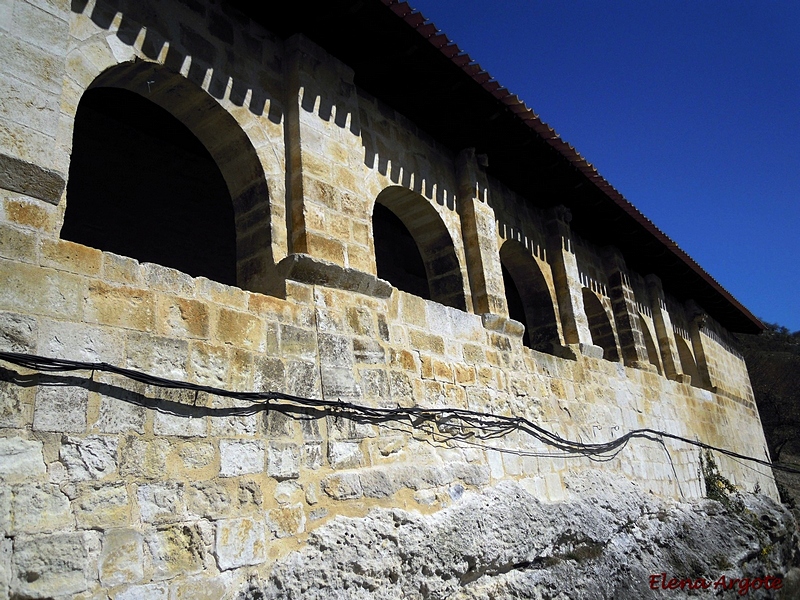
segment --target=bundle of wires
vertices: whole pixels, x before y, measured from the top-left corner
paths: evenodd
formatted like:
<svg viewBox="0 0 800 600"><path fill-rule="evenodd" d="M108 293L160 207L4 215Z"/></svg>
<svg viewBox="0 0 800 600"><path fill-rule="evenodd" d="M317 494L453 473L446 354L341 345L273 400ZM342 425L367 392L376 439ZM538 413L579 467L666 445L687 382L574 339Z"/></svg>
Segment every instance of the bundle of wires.
<svg viewBox="0 0 800 600"><path fill-rule="evenodd" d="M436 441L454 440L499 451L531 456L586 457L592 460L605 461L613 459L632 439L641 438L657 441L666 447L664 440L669 439L707 450L711 450L734 459L799 474L800 470L777 464L667 432L649 428L635 429L608 441L597 443L585 443L567 439L540 426L524 417L495 414L460 408L426 408L421 406L384 408L368 406L340 400L312 399L273 391L257 392L241 392L158 377L135 370L127 369L101 362L97 363L83 362L45 357L22 353L0 352L0 360L33 371L44 373L60 373L81 371L110 373L157 388L183 390L229 398L259 406L263 410L290 412L304 409L320 411L337 416L380 425L401 424L426 431ZM487 445L482 441L505 436L516 430L534 438L557 452L545 453L504 446L495 447Z"/></svg>

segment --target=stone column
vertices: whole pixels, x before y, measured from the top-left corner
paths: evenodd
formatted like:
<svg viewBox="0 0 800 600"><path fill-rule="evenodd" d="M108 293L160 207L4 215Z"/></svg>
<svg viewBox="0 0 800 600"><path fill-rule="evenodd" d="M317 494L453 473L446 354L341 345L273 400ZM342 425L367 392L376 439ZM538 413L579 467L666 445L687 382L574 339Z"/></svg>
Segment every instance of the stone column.
<svg viewBox="0 0 800 600"><path fill-rule="evenodd" d="M670 379L683 383L690 383L690 377L682 372L681 364L670 316L667 309L661 280L655 274L649 274L645 278L648 288L650 303L665 376Z"/></svg>
<svg viewBox="0 0 800 600"><path fill-rule="evenodd" d="M458 210L460 217L473 309L476 314L488 314L508 317L508 313L497 240L497 228L494 210L486 203L487 185L485 173L478 163L474 148L461 150L456 161L458 188Z"/></svg>
<svg viewBox="0 0 800 600"><path fill-rule="evenodd" d="M354 186L346 178L351 175L348 160L362 151L358 137L341 134L349 129L359 130L358 103L353 71L300 34L285 40L286 66L284 71L286 118L286 188L287 208L286 213L289 254L303 254L347 267L347 242L329 224L339 222L344 216L342 205L348 200L345 190Z"/></svg>
<svg viewBox="0 0 800 600"><path fill-rule="evenodd" d="M698 372L702 380L701 382L696 382L697 385L715 392L717 388L713 384L709 368L705 347L703 343L703 329L708 318L706 314L694 301L690 299L685 304L687 314L689 318L689 331Z"/></svg>
<svg viewBox="0 0 800 600"><path fill-rule="evenodd" d="M551 218L548 222L548 250L552 260L551 264L565 343L569 345L579 345L580 352L597 357L602 357L602 348L593 345L583 301L582 288L569 224L571 220L571 213L565 206L559 206L552 209Z"/></svg>
<svg viewBox="0 0 800 600"><path fill-rule="evenodd" d="M609 279L609 289L623 361L625 365L648 370L655 370L654 366L649 361L648 354L641 327L642 327L633 290L624 259L620 251L613 247L607 247L604 253L604 261Z"/></svg>

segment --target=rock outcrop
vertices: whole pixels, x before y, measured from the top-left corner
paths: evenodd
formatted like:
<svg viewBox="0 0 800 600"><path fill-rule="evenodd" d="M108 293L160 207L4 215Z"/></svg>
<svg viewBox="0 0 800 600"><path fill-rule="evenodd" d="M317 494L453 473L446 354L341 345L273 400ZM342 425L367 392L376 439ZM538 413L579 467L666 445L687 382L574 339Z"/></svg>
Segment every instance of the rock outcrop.
<svg viewBox="0 0 800 600"><path fill-rule="evenodd" d="M643 492L631 482L595 473L568 480L569 498L561 503L543 503L510 481L480 493L466 493L445 509L428 516L396 509L375 509L363 518L339 517L310 534L307 546L278 561L267 581L253 581L240 598L305 599L420 599L483 600L507 598L546 600L652 599L694 597L800 598L797 525L789 512L764 496L744 496L738 508L730 509L715 501L669 502ZM692 581L674 590L665 589L672 579Z"/></svg>

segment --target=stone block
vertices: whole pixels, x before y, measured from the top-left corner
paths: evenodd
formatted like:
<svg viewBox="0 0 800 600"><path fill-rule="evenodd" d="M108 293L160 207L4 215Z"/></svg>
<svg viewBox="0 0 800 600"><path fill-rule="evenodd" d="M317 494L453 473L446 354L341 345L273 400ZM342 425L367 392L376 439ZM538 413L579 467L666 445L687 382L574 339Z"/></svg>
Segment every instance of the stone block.
<svg viewBox="0 0 800 600"><path fill-rule="evenodd" d="M176 337L205 339L209 338L210 318L208 305L199 301L171 296L160 296L157 301L158 329L159 333L168 336Z"/></svg>
<svg viewBox="0 0 800 600"><path fill-rule="evenodd" d="M58 95L45 92L41 89L6 74L0 74L0 85L4 91L4 101L0 109L0 117L19 125L54 137L57 129L59 109ZM24 2L17 6L26 6ZM35 110L30 109L35 106Z"/></svg>
<svg viewBox="0 0 800 600"><path fill-rule="evenodd" d="M318 469L322 464L322 444L319 442L306 442L303 446L302 453L303 451L302 459L304 467L313 470Z"/></svg>
<svg viewBox="0 0 800 600"><path fill-rule="evenodd" d="M319 349L319 357L321 364L328 366L339 367L350 367L353 363L353 347L350 339L344 336L321 333L318 335Z"/></svg>
<svg viewBox="0 0 800 600"><path fill-rule="evenodd" d="M285 442L270 442L268 450L267 475L278 480L295 479L299 477L300 448L298 444Z"/></svg>
<svg viewBox="0 0 800 600"><path fill-rule="evenodd" d="M35 394L35 387L25 388L10 381L0 380L0 428L6 427L11 428L22 428L30 425L32 417L33 401Z"/></svg>
<svg viewBox="0 0 800 600"><path fill-rule="evenodd" d="M0 312L0 351L26 353L35 353L38 328L37 321L34 317L14 313Z"/></svg>
<svg viewBox="0 0 800 600"><path fill-rule="evenodd" d="M72 515L69 499L61 491L57 485L48 484L31 484L21 485L14 488L11 505L12 523L11 535L42 533L49 533L69 529L74 526L74 519Z"/></svg>
<svg viewBox="0 0 800 600"><path fill-rule="evenodd" d="M60 453L61 460L68 470L70 478L73 482L94 479L101 479L117 471L117 453L118 439L113 437L92 435L84 438L72 436L65 436L62 442Z"/></svg>
<svg viewBox="0 0 800 600"><path fill-rule="evenodd" d="M193 296L195 289L194 280L191 276L176 269L149 262L145 262L141 264L141 273L147 288L146 289L159 291L171 294L186 296Z"/></svg>
<svg viewBox="0 0 800 600"><path fill-rule="evenodd" d="M439 336L426 333L416 330L411 330L409 333L410 342L413 349L429 352L432 352L440 355L444 354L445 348L443 339Z"/></svg>
<svg viewBox="0 0 800 600"><path fill-rule="evenodd" d="M89 284L84 309L84 321L91 323L95 323L151 332L155 330L155 317L156 313L155 296L151 291L124 286L111 285L100 281L94 281Z"/></svg>
<svg viewBox="0 0 800 600"><path fill-rule="evenodd" d="M83 316L81 315L85 284L84 279L80 276L5 260L0 260L0 281L5 282L0 288L0 310L52 316L79 322ZM0 241L5 235L0 224Z"/></svg>
<svg viewBox="0 0 800 600"><path fill-rule="evenodd" d="M83 362L104 362L114 365L123 365L124 339L120 339L120 333L109 328L77 322L70 322L40 319L39 337L35 352L39 355Z"/></svg>
<svg viewBox="0 0 800 600"><path fill-rule="evenodd" d="M120 459L119 470L121 475L151 479L158 478L163 478L167 468L167 457L172 447L168 440L161 438L156 438L152 440L144 439L137 436L127 436L120 446L119 455Z"/></svg>
<svg viewBox="0 0 800 600"><path fill-rule="evenodd" d="M221 439L220 443L220 477L231 477L246 474L253 474L263 472L265 464L265 447L263 442L259 440L231 440Z"/></svg>
<svg viewBox="0 0 800 600"><path fill-rule="evenodd" d="M103 252L102 257L102 279L112 282L137 287L142 284L142 280L140 263L135 259L108 252Z"/></svg>
<svg viewBox="0 0 800 600"><path fill-rule="evenodd" d="M32 232L10 226L5 223L0 223L0 257L27 262L36 262L38 254L36 237Z"/></svg>
<svg viewBox="0 0 800 600"><path fill-rule="evenodd" d="M131 369L143 371L156 376L182 381L187 380L188 343L183 340L152 336L144 333L129 332L126 345L127 355L126 367Z"/></svg>
<svg viewBox="0 0 800 600"><path fill-rule="evenodd" d="M152 562L154 580L168 579L178 576L195 574L204 570L204 543L198 525L177 524L162 528L147 535L146 541Z"/></svg>
<svg viewBox="0 0 800 600"><path fill-rule="evenodd" d="M289 325L280 325L280 347L282 355L289 355L309 359L315 359L317 354L317 349L316 338L314 332Z"/></svg>
<svg viewBox="0 0 800 600"><path fill-rule="evenodd" d="M278 538L290 537L302 533L305 529L306 518L302 503L289 506L283 506L267 511L266 522L273 534Z"/></svg>
<svg viewBox="0 0 800 600"><path fill-rule="evenodd" d="M236 586L235 580L226 573L215 577L210 577L206 575L200 575L193 577L176 581L171 584L171 600L218 600L227 596Z"/></svg>
<svg viewBox="0 0 800 600"><path fill-rule="evenodd" d="M25 598L38 598L65 597L85 591L90 586L88 575L91 571L90 556L95 545L91 535L84 533L62 533L42 536L21 536L15 539L13 563L12 597Z"/></svg>
<svg viewBox="0 0 800 600"><path fill-rule="evenodd" d="M40 265L74 273L95 276L100 272L102 261L102 251L66 240L45 238L41 240L40 255Z"/></svg>
<svg viewBox="0 0 800 600"><path fill-rule="evenodd" d="M40 386L37 391L35 402L33 426L34 430L56 432L79 433L85 432L87 424L88 390L82 387L72 386Z"/></svg>
<svg viewBox="0 0 800 600"><path fill-rule="evenodd" d="M257 391L280 391L284 389L284 378L285 370L283 361L278 358L262 356L258 356L254 362L254 370L253 374L254 388Z"/></svg>
<svg viewBox="0 0 800 600"><path fill-rule="evenodd" d="M215 519L229 515L232 504L231 494L225 485L212 481L201 481L192 484L187 490L186 496L187 502L187 508L190 514L204 518Z"/></svg>
<svg viewBox="0 0 800 600"><path fill-rule="evenodd" d="M371 339L355 338L353 341L353 353L356 362L371 364L381 364L385 363L385 352L382 346L376 341Z"/></svg>
<svg viewBox="0 0 800 600"><path fill-rule="evenodd" d="M265 561L267 557L267 543L265 527L264 523L258 520L247 518L220 520L216 525L216 533L215 554L219 569L224 571L230 569L248 565L256 565Z"/></svg>
<svg viewBox="0 0 800 600"><path fill-rule="evenodd" d="M207 423L205 418L197 418L197 409L187 406L183 414L173 414L161 412L156 412L154 416L154 431L155 435L174 436L186 438L207 437Z"/></svg>
<svg viewBox="0 0 800 600"><path fill-rule="evenodd" d="M162 523L179 521L185 519L187 514L184 493L184 484L180 482L164 482L162 483L145 484L137 487L137 500L142 521L149 523Z"/></svg>
<svg viewBox="0 0 800 600"><path fill-rule="evenodd" d="M102 395L100 400L99 417L92 427L103 433L117 433L132 432L143 433L146 414L145 406L139 406L133 403L141 400L141 396L133 391L117 391L121 398Z"/></svg>
<svg viewBox="0 0 800 600"><path fill-rule="evenodd" d="M131 508L126 486L122 483L101 484L97 483L91 483L87 485L80 486L77 498L73 501L73 510L79 527L90 529L105 529L111 527L120 527L128 525L131 519Z"/></svg>
<svg viewBox="0 0 800 600"><path fill-rule="evenodd" d="M214 327L214 339L220 343L232 344L239 347L251 350L259 350L264 342L264 324L258 317L225 308L220 308Z"/></svg>
<svg viewBox="0 0 800 600"><path fill-rule="evenodd" d="M348 368L322 366L321 375L322 386L326 397L334 399L353 400L360 399L362 394L360 388L355 381L352 370Z"/></svg>
<svg viewBox="0 0 800 600"><path fill-rule="evenodd" d="M44 475L46 471L43 454L43 443L37 440L27 440L17 437L0 437L0 477L5 482L19 481Z"/></svg>
<svg viewBox="0 0 800 600"><path fill-rule="evenodd" d="M402 486L394 476L394 471L390 468L380 468L365 469L359 473L359 478L364 497L377 498L381 498L390 496L397 492Z"/></svg>
<svg viewBox="0 0 800 600"><path fill-rule="evenodd" d="M337 469L344 469L360 467L364 465L364 457L358 442L340 441L331 441L328 442L328 460L332 468Z"/></svg>
<svg viewBox="0 0 800 600"><path fill-rule="evenodd" d="M321 486L326 495L336 500L356 499L363 497L363 489L360 481L358 472L344 472L331 475L322 480Z"/></svg>
<svg viewBox="0 0 800 600"><path fill-rule="evenodd" d="M183 471L194 471L204 469L212 464L216 457L216 449L213 443L197 442L186 442L179 445L178 455L183 467Z"/></svg>
<svg viewBox="0 0 800 600"><path fill-rule="evenodd" d="M101 584L108 587L113 587L128 584L134 584L139 582L143 579L144 573L143 565L144 561L143 540L141 533L131 529L111 529L104 532L99 562L99 576Z"/></svg>
<svg viewBox="0 0 800 600"><path fill-rule="evenodd" d="M113 596L113 600L168 600L169 590L167 584L161 583L151 583L142 585L135 585L124 588Z"/></svg>

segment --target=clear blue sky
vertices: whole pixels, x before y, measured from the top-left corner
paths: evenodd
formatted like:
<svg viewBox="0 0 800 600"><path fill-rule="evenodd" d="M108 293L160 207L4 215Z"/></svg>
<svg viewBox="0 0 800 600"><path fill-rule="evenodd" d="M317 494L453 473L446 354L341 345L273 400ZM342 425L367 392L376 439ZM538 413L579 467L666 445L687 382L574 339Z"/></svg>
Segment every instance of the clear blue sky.
<svg viewBox="0 0 800 600"><path fill-rule="evenodd" d="M603 176L759 318L800 331L800 1L724 2L715 0L656 2L644 0L601 1L475 0L410 0L410 5L423 13L504 86L510 89L598 169Z"/></svg>

